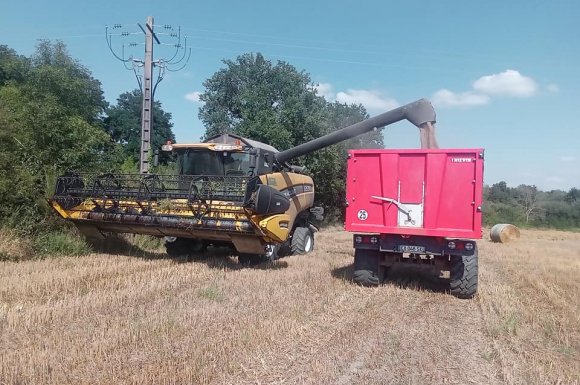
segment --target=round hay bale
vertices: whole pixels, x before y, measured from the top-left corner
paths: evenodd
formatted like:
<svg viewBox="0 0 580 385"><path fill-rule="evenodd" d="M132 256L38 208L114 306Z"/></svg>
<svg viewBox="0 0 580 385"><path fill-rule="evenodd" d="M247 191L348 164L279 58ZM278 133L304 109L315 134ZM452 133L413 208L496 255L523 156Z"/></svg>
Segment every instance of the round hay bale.
<svg viewBox="0 0 580 385"><path fill-rule="evenodd" d="M517 239L519 239L520 235L520 230L516 226L509 224L496 224L491 228L490 233L490 237L493 242L505 243Z"/></svg>

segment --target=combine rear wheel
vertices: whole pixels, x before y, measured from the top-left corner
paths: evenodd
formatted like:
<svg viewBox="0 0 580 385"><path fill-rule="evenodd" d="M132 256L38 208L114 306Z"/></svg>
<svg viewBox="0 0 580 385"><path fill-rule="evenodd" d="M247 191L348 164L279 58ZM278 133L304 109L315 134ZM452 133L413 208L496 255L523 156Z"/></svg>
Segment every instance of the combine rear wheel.
<svg viewBox="0 0 580 385"><path fill-rule="evenodd" d="M379 273L379 262L380 252L372 250L356 249L355 248L353 280L357 283L364 286L376 286L380 284L381 280Z"/></svg>
<svg viewBox="0 0 580 385"><path fill-rule="evenodd" d="M309 228L305 227L297 227L294 231L291 242L291 255L304 254L308 253L312 251L314 247L314 237L313 233Z"/></svg>
<svg viewBox="0 0 580 385"><path fill-rule="evenodd" d="M450 281L449 286L451 294L459 298L466 299L471 298L477 293L478 279L478 255L477 244L474 250L474 254L470 256L451 256L450 277Z"/></svg>

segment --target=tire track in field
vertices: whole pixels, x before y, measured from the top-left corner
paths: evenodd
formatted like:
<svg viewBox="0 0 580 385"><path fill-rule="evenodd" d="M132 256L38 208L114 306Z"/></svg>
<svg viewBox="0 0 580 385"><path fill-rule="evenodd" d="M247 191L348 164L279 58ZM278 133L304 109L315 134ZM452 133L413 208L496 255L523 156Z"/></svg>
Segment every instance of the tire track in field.
<svg viewBox="0 0 580 385"><path fill-rule="evenodd" d="M418 384L431 383L454 384L499 384L498 369L492 361L485 358L491 343L484 335L482 314L476 300L466 301L458 300L443 294L415 291L411 289L397 289L390 292L391 298L380 296L375 307L378 320L370 320L362 325L354 342L357 352L352 361L346 362L336 382L340 384L393 383ZM379 311L390 307L398 310L395 314Z"/></svg>

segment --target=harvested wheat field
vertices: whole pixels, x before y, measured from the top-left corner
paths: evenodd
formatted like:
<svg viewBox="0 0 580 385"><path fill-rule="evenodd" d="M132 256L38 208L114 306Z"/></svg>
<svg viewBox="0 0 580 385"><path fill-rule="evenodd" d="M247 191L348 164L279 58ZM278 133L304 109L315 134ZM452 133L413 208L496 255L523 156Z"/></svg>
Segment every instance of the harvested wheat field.
<svg viewBox="0 0 580 385"><path fill-rule="evenodd" d="M580 234L551 231L523 231L520 240L507 244L493 244L487 238L480 242L480 292L473 300L459 300L437 290L415 272L401 270L380 288L362 288L349 281L352 259L351 236L337 228L317 233L317 250L309 255L286 258L273 265L241 268L235 258L214 256L203 262L167 258L161 253L142 253L138 256L98 254L76 258L67 257L0 265L0 383L7 384L580 384Z"/></svg>

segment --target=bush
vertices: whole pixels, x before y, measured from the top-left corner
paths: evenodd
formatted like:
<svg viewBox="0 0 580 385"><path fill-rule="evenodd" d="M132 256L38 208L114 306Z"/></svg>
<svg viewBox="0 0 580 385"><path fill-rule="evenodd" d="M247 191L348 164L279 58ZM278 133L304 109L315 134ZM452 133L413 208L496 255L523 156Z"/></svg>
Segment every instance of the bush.
<svg viewBox="0 0 580 385"><path fill-rule="evenodd" d="M6 228L0 228L0 261L19 261L34 258L35 254L32 246L32 242L22 237L14 230Z"/></svg>
<svg viewBox="0 0 580 385"><path fill-rule="evenodd" d="M41 257L57 255L76 256L85 255L92 252L91 248L81 236L75 233L69 232L55 231L53 232L46 232L36 235L33 240L33 249L36 255Z"/></svg>

